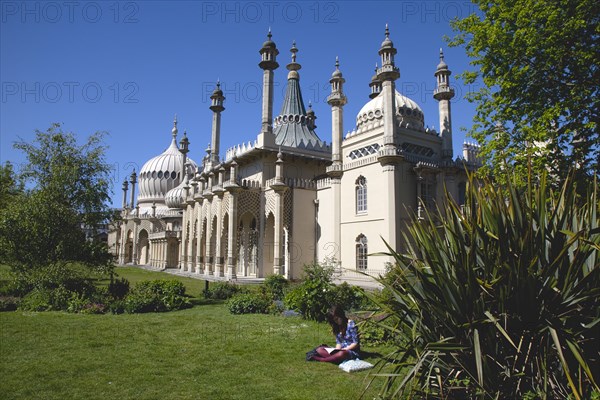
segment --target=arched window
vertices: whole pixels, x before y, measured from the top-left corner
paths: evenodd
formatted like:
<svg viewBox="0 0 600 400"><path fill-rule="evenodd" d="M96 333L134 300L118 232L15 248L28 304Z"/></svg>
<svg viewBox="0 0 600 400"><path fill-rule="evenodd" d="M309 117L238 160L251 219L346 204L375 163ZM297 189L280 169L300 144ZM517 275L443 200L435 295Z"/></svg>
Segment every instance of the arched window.
<svg viewBox="0 0 600 400"><path fill-rule="evenodd" d="M361 233L356 239L356 266L358 270L367 270L367 253L368 255L367 238Z"/></svg>
<svg viewBox="0 0 600 400"><path fill-rule="evenodd" d="M355 183L355 193L356 209L356 213L367 213L367 184L366 180L363 176L359 176Z"/></svg>

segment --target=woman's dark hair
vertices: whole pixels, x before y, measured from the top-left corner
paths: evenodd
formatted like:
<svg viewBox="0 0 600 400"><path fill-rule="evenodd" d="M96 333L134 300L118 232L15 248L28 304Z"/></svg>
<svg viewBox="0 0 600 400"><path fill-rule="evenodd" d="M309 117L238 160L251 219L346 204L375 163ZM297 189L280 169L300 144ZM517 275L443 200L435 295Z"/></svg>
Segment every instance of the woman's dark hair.
<svg viewBox="0 0 600 400"><path fill-rule="evenodd" d="M348 323L348 319L345 314L344 309L340 306L335 305L328 312L326 316L328 323L331 325L333 334L336 335L341 332L345 336Z"/></svg>

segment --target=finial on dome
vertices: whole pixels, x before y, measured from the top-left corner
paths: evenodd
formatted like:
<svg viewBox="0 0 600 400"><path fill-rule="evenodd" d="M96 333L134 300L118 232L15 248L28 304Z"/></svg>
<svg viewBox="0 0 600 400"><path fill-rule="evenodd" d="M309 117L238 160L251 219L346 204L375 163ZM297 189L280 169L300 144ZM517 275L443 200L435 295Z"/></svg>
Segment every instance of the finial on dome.
<svg viewBox="0 0 600 400"><path fill-rule="evenodd" d="M270 41L272 37L271 27L269 27L267 36Z"/></svg>
<svg viewBox="0 0 600 400"><path fill-rule="evenodd" d="M385 34L386 38L389 38L389 30L388 23L386 23L385 30Z"/></svg>
<svg viewBox="0 0 600 400"><path fill-rule="evenodd" d="M220 79L218 78L216 84L218 90L220 87Z"/></svg>
<svg viewBox="0 0 600 400"><path fill-rule="evenodd" d="M312 102L313 101L309 100L309 105L308 103L309 110L312 110Z"/></svg>
<svg viewBox="0 0 600 400"><path fill-rule="evenodd" d="M337 55L336 57L336 62L335 64L336 70L339 70L339 65L340 65L339 61L339 57Z"/></svg>
<svg viewBox="0 0 600 400"><path fill-rule="evenodd" d="M447 70L448 68L448 67L444 60L444 55L443 50L444 49L440 48L439 55L439 64L437 65L437 69L438 71L443 70Z"/></svg>
<svg viewBox="0 0 600 400"><path fill-rule="evenodd" d="M172 134L174 138L176 137L178 132L177 125L177 114L175 114L173 123Z"/></svg>
<svg viewBox="0 0 600 400"><path fill-rule="evenodd" d="M211 143L209 142L207 147L205 151L206 151L206 153L210 154L211 152Z"/></svg>
<svg viewBox="0 0 600 400"><path fill-rule="evenodd" d="M277 155L278 161L282 161L283 154L282 154L281 150L281 146L279 146L279 149Z"/></svg>
<svg viewBox="0 0 600 400"><path fill-rule="evenodd" d="M291 50L290 51L292 54L291 59L292 57L292 63L295 63L296 61L296 54L298 51L295 40L294 39Z"/></svg>

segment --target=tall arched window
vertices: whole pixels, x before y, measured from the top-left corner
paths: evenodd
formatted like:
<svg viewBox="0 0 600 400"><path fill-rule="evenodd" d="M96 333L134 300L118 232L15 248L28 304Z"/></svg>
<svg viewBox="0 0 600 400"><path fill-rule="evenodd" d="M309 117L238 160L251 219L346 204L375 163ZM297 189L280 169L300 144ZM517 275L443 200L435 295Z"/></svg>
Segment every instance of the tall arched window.
<svg viewBox="0 0 600 400"><path fill-rule="evenodd" d="M358 270L367 270L367 253L368 255L367 238L361 233L356 239L356 266Z"/></svg>
<svg viewBox="0 0 600 400"><path fill-rule="evenodd" d="M355 193L356 209L356 213L363 213L367 212L367 185L366 178L360 175L355 182Z"/></svg>

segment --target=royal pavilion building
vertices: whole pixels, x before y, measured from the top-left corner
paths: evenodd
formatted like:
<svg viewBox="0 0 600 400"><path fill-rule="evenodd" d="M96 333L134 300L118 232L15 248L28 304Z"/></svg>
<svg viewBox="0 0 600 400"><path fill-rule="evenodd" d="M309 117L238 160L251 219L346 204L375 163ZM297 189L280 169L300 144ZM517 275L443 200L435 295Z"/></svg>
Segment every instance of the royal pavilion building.
<svg viewBox="0 0 600 400"><path fill-rule="evenodd" d="M119 263L177 269L211 280L255 280L278 273L290 279L300 278L304 265L317 261L335 264L340 279L360 284L369 279L363 274L376 275L384 273L390 257L370 255L387 251L384 240L394 248L402 249L401 237L413 215L421 216L425 209L443 201L446 189L459 204L464 203L466 170L477 168L476 146L464 144L462 157L454 158L451 117L451 99L455 96L450 84L450 72L442 53L434 74L437 84L433 96L439 103L439 131L425 128L425 116L419 105L396 90L396 81L400 75L394 61L396 51L386 26L385 37L379 49L380 65L369 83L369 100L358 113L353 130L344 136L345 79L337 61L330 79L331 91L327 99L332 115L332 128L320 137L316 130L315 114L310 105L307 111L302 97L296 44L291 47L291 62L287 64L287 86L280 114L273 116L274 73L279 67L279 51L270 32L260 51L259 67L263 70L262 123L258 136L225 151L223 158L220 151L221 117L225 109L225 98L218 82L211 96L212 124L211 145L198 163L189 156L189 142L185 132L178 143L177 119L173 125L170 144L164 152L146 162L140 170L123 183L122 219L109 235L109 245Z"/></svg>

